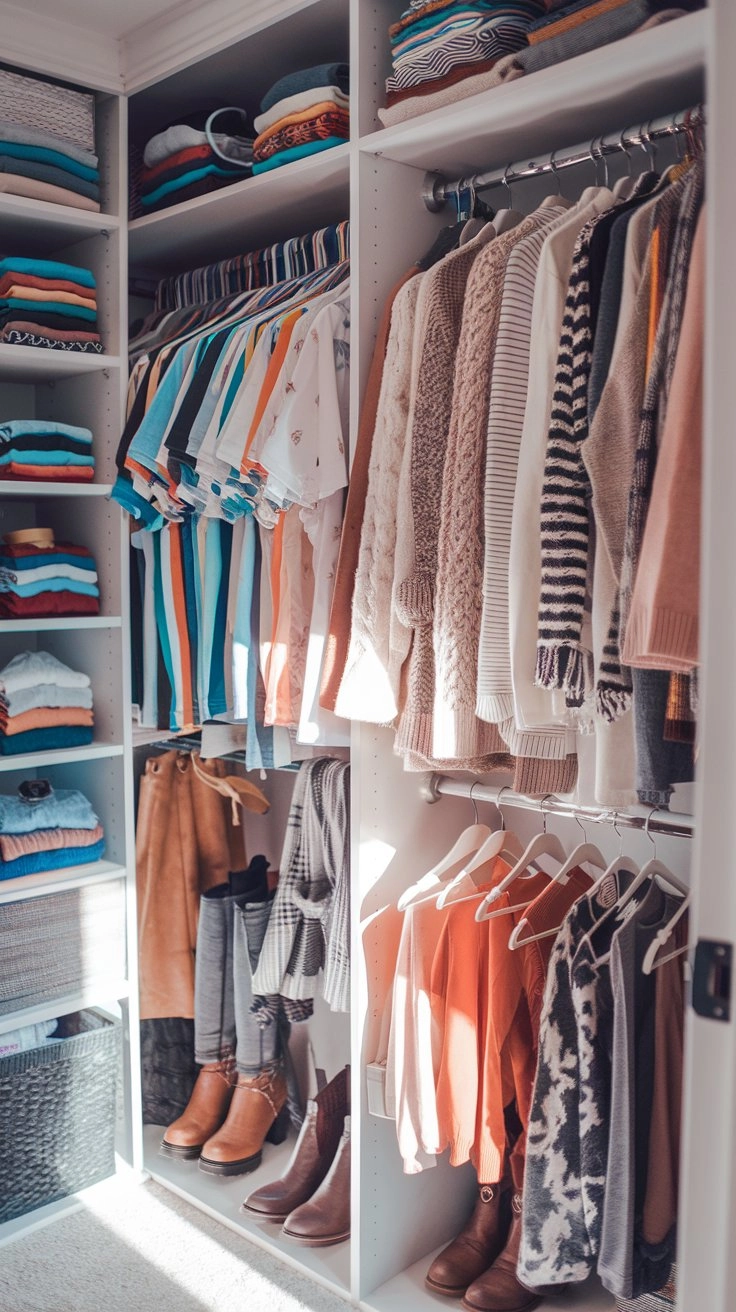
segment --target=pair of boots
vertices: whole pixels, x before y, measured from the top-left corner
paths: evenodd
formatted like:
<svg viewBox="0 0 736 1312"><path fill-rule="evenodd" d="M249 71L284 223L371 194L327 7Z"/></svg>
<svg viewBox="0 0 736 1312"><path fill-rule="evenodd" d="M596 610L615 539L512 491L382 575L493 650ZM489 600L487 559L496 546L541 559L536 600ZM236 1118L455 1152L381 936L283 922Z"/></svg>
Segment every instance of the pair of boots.
<svg viewBox="0 0 736 1312"><path fill-rule="evenodd" d="M243 1211L262 1220L281 1224L284 1236L302 1244L318 1247L332 1245L347 1239L350 1233L350 1157L349 1068L345 1068L307 1104L306 1116L286 1171L280 1179L251 1193L242 1206Z"/></svg>
<svg viewBox="0 0 736 1312"><path fill-rule="evenodd" d="M286 1138L290 1121L288 1109L286 1081L280 1068L265 1070L255 1077L238 1076L233 1058L206 1064L200 1070L192 1095L185 1111L165 1132L160 1148L164 1155L185 1160L199 1159L199 1168L207 1173L228 1176L245 1174L257 1169L261 1162L264 1140L279 1145Z"/></svg>
<svg viewBox="0 0 736 1312"><path fill-rule="evenodd" d="M471 1312L524 1312L537 1306L541 1299L541 1292L531 1291L521 1284L516 1275L521 1236L522 1194L514 1191L510 1180L505 1179L498 1184L479 1186L478 1198L470 1220L458 1237L435 1258L427 1273L426 1284L433 1292L462 1299L462 1307Z"/></svg>

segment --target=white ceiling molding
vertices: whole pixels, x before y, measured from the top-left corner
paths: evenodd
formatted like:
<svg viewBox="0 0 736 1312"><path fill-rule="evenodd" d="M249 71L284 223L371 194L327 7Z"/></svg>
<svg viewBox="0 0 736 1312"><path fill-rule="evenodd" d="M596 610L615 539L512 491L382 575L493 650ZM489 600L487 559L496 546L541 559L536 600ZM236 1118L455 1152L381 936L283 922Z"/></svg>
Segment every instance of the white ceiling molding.
<svg viewBox="0 0 736 1312"><path fill-rule="evenodd" d="M122 38L124 80L126 92L136 91L256 31L285 16L305 8L305 0L244 0L186 0L158 17L132 30Z"/></svg>
<svg viewBox="0 0 736 1312"><path fill-rule="evenodd" d="M96 89L120 93L123 89L120 41L115 37L102 34L88 28L75 27L54 17L34 15L32 5L24 9L0 2L0 29L2 33L2 60Z"/></svg>

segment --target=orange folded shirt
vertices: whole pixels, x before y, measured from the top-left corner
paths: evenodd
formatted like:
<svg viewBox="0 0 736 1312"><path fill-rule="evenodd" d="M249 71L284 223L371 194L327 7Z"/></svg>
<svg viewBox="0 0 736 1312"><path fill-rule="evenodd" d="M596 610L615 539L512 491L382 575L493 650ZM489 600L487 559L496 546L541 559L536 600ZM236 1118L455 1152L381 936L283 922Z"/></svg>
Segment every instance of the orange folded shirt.
<svg viewBox="0 0 736 1312"><path fill-rule="evenodd" d="M33 729L67 726L94 726L93 711L85 708L65 707L58 708L38 707L15 716L8 717L4 712L0 712L0 732L7 737Z"/></svg>
<svg viewBox="0 0 736 1312"><path fill-rule="evenodd" d="M102 826L98 824L94 829L73 829L59 828L35 831L31 833L22 835L0 834L0 858L4 861L15 860L33 853L69 848L92 846L105 837Z"/></svg>
<svg viewBox="0 0 736 1312"><path fill-rule="evenodd" d="M0 479L15 481L31 480L36 481L93 482L95 472L93 466L62 466L26 464L21 462L12 461L2 468Z"/></svg>

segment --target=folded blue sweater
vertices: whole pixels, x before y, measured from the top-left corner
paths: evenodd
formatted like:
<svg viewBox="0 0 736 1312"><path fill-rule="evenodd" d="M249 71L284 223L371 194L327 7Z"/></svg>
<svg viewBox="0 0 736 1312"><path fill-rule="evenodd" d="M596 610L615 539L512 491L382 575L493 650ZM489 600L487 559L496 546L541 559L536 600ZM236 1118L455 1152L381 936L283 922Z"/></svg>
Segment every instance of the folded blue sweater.
<svg viewBox="0 0 736 1312"><path fill-rule="evenodd" d="M304 143L281 151L263 161L254 163L253 168L254 175L268 171L297 160L338 146L345 145L345 139L337 137L331 137Z"/></svg>
<svg viewBox="0 0 736 1312"><path fill-rule="evenodd" d="M0 260L0 277L7 273L29 274L42 278L72 281L84 287L95 288L95 278L91 271L81 267L55 261L31 258L15 257L6 257Z"/></svg>
<svg viewBox="0 0 736 1312"><path fill-rule="evenodd" d="M26 802L17 794L0 794L0 832L11 834L24 834L50 828L70 828L95 829L99 821L88 799L78 790L52 789L48 797L32 803Z"/></svg>
<svg viewBox="0 0 736 1312"><path fill-rule="evenodd" d="M0 312L19 311L24 311L28 318L32 317L31 312L49 314L59 314L65 317L83 319L92 323L97 321L97 310L60 301L35 301L14 297L0 299Z"/></svg>
<svg viewBox="0 0 736 1312"><path fill-rule="evenodd" d="M35 852L8 862L0 861L0 881L35 873L94 862L102 859L105 849L105 840L101 839L96 843L89 846L55 849L45 852Z"/></svg>
<svg viewBox="0 0 736 1312"><path fill-rule="evenodd" d="M14 756L27 753L59 750L90 745L93 740L93 729L89 726L64 725L29 730L10 736L0 735L0 756ZM58 827L85 827L65 825Z"/></svg>
<svg viewBox="0 0 736 1312"><path fill-rule="evenodd" d="M66 424L40 420L21 419L10 421L0 424L0 444L7 443L18 437L33 435L40 435L45 436L56 435L73 439L79 442L92 444L92 433L89 429Z"/></svg>
<svg viewBox="0 0 736 1312"><path fill-rule="evenodd" d="M66 591L93 597L99 597L100 593L97 585L92 583L86 583L67 576L39 580L29 583L14 583L0 582L0 593L10 593L19 597L34 597L47 592L59 592Z"/></svg>
<svg viewBox="0 0 736 1312"><path fill-rule="evenodd" d="M70 173L91 182L99 182L99 170L85 165L59 152L48 148L16 143L0 136L0 154L21 159L29 159L61 168Z"/></svg>

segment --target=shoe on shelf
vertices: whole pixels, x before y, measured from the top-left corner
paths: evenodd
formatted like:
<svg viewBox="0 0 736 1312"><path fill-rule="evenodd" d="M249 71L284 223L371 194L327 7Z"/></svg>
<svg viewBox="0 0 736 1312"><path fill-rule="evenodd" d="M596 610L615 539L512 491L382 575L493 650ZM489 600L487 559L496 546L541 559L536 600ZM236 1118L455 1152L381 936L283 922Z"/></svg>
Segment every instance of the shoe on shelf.
<svg viewBox="0 0 736 1312"><path fill-rule="evenodd" d="M344 1068L315 1098L308 1100L306 1114L298 1138L284 1175L279 1179L252 1192L242 1205L242 1210L269 1221L283 1223L290 1214L309 1200L323 1182L333 1162L349 1111L348 1084L348 1068Z"/></svg>
<svg viewBox="0 0 736 1312"><path fill-rule="evenodd" d="M488 1270L468 1288L462 1302L462 1307L469 1312L528 1312L539 1304L548 1295L559 1295L565 1292L565 1286L532 1290L522 1284L516 1276L520 1249L522 1221L522 1194L515 1193L512 1200L512 1220L507 1242L502 1253Z"/></svg>
<svg viewBox="0 0 736 1312"><path fill-rule="evenodd" d="M184 1160L192 1160L198 1158L205 1143L221 1127L227 1116L237 1078L234 1059L230 1057L220 1061L206 1064L201 1067L186 1109L165 1131L160 1147L160 1152L167 1156Z"/></svg>
<svg viewBox="0 0 736 1312"><path fill-rule="evenodd" d="M350 1237L350 1117L346 1116L344 1124L344 1129L333 1161L323 1181L309 1200L298 1207L287 1216L282 1229L284 1236L307 1246L320 1247L336 1244Z"/></svg>
<svg viewBox="0 0 736 1312"><path fill-rule="evenodd" d="M281 1069L264 1071L255 1077L239 1076L225 1121L216 1133L203 1145L199 1161L200 1169L210 1174L229 1176L250 1173L261 1164L263 1143L267 1138L274 1143L282 1143L288 1134L289 1120L286 1083Z"/></svg>
<svg viewBox="0 0 736 1312"><path fill-rule="evenodd" d="M428 1271L425 1283L433 1292L452 1298L462 1298L466 1291L499 1257L507 1241L511 1219L511 1180L504 1179L498 1183L479 1185L477 1199L471 1216L461 1232L433 1261Z"/></svg>

